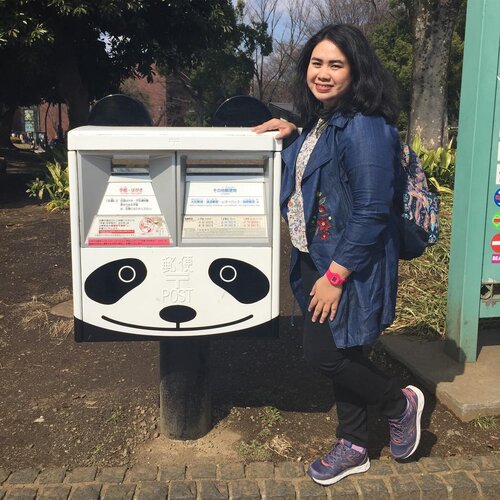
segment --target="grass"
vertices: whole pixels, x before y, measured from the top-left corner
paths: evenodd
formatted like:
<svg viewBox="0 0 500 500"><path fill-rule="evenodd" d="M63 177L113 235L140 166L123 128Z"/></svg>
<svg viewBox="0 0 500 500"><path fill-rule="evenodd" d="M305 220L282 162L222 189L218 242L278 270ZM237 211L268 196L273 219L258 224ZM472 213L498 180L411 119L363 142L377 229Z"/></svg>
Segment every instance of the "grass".
<svg viewBox="0 0 500 500"><path fill-rule="evenodd" d="M489 430L493 429L497 427L496 417L494 416L480 416L473 420L472 422L475 428L478 428L484 430Z"/></svg>
<svg viewBox="0 0 500 500"><path fill-rule="evenodd" d="M451 194L443 194L441 198L440 213L440 235L438 243L427 249L423 256L411 261L400 261L399 272L399 284L398 299L396 311L396 320L390 329L392 331L404 328L413 330L417 333L424 335L445 335L448 270L451 232L451 218L453 199Z"/></svg>
<svg viewBox="0 0 500 500"><path fill-rule="evenodd" d="M113 411L107 421L109 423L111 423L115 425L118 424L123 417L123 412L121 409L117 409Z"/></svg>
<svg viewBox="0 0 500 500"><path fill-rule="evenodd" d="M270 427L282 421L283 418L280 412L276 407L268 406L264 408L260 417L261 422L264 427Z"/></svg>
<svg viewBox="0 0 500 500"><path fill-rule="evenodd" d="M289 453L292 449L291 445L287 439L278 434L277 425L283 421L283 417L278 409L272 406L266 406L261 410L258 420L260 429L255 438L247 442L242 440L238 445L238 451L241 457L247 461L266 461L272 458L273 453L285 458L289 458Z"/></svg>
<svg viewBox="0 0 500 500"><path fill-rule="evenodd" d="M65 339L73 330L73 319L60 318L51 314L50 309L54 306L71 298L71 292L67 289L63 289L53 294L42 294L38 296L33 296L31 301L19 304L9 306L11 313L27 331L37 331L41 333L48 333L49 337L61 341Z"/></svg>

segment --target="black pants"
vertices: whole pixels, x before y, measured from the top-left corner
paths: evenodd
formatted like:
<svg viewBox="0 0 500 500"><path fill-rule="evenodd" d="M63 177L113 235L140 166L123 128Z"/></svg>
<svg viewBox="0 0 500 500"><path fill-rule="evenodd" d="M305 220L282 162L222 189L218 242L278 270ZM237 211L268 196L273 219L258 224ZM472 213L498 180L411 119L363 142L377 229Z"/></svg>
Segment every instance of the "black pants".
<svg viewBox="0 0 500 500"><path fill-rule="evenodd" d="M319 320L312 322L312 313L308 312L304 319L303 350L305 359L315 368L325 375L332 379L333 383L339 424L337 430L337 437L346 439L360 446L367 447L368 443L367 414L367 405L378 405L381 413L389 417L395 417L401 415L405 409L406 400L397 381L388 377L375 366L365 355L361 346L342 349L336 347L328 321L320 325ZM308 253L301 253L301 271L306 297L308 297L314 283L320 276Z"/></svg>

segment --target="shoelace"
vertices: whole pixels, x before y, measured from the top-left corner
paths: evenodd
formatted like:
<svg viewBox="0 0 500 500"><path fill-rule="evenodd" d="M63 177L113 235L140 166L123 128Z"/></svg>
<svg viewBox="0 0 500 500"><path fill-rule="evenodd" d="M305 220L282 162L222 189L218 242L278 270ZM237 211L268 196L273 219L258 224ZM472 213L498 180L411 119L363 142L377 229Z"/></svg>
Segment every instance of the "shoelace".
<svg viewBox="0 0 500 500"><path fill-rule="evenodd" d="M346 452L346 447L341 442L337 442L332 450L326 455L322 458L322 462L326 465L331 466L335 464L339 459L341 462Z"/></svg>
<svg viewBox="0 0 500 500"><path fill-rule="evenodd" d="M402 442L404 437L403 428L402 422L404 417L399 420L392 420L390 421L391 429L391 436L393 441L398 444Z"/></svg>
<svg viewBox="0 0 500 500"><path fill-rule="evenodd" d="M408 415L412 406L413 401L409 398L407 398L408 403L408 407L403 415L399 418L389 420L391 428L391 436L393 441L398 444L402 443L404 438L404 425Z"/></svg>

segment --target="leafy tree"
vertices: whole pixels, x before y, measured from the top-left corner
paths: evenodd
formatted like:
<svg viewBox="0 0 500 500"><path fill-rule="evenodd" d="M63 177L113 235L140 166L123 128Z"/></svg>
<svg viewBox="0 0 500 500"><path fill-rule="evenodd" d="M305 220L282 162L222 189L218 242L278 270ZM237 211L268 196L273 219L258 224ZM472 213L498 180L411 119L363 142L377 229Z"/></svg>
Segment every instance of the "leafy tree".
<svg viewBox="0 0 500 500"><path fill-rule="evenodd" d="M272 49L271 38L266 31L265 24L254 21L244 22L244 4L240 1L237 5L235 11L236 24L230 35L226 37L225 43L215 48L208 47L204 50L200 51L197 63L189 67L163 67L162 71L168 74L168 92L171 104L168 115L170 123L178 125L203 125L207 124L219 104L227 98L236 95L248 95L252 78L259 73L259 66L253 58L255 53L267 52Z"/></svg>
<svg viewBox="0 0 500 500"><path fill-rule="evenodd" d="M411 38L409 32L408 19L405 15L388 20L377 26L373 32L369 35L369 39L377 55L383 64L392 74L398 85L401 108L401 113L399 121L399 126L402 131L407 129L411 95L412 77L412 47Z"/></svg>
<svg viewBox="0 0 500 500"><path fill-rule="evenodd" d="M394 0L392 4L391 17L384 22L375 27L374 31L368 35L370 40L383 64L390 70L399 85L402 110L399 123L401 130L407 130L412 100L412 92L415 87L414 95L421 95L422 80L416 77L414 73L414 50L410 12L406 7L404 2ZM449 66L448 71L445 62L434 71L437 82L445 82L447 92L428 96L431 108L436 105L441 114L438 122L444 129L445 137L447 132L446 128L448 123L455 125L458 119L458 112L460 93L466 1L462 0L455 30L452 34ZM424 141L429 144L429 138L436 134L434 125L422 122L427 134L423 134ZM414 118L417 114L426 118L425 110L420 111L421 104L415 97L414 104ZM432 64L430 60L425 59L416 66L426 71L430 71L426 63ZM442 101L444 95L446 100Z"/></svg>
<svg viewBox="0 0 500 500"><path fill-rule="evenodd" d="M119 0L104 2L97 0L0 0L0 47L18 49L22 47L37 51L42 47L49 52L43 62L51 68L58 97L68 105L70 128L86 123L90 101L118 88L120 82L131 75L151 76L151 63L158 61L171 68L195 66L202 50L223 46L235 27L235 15L230 0L170 0L145 0L141 1ZM11 71L18 71L18 64Z"/></svg>

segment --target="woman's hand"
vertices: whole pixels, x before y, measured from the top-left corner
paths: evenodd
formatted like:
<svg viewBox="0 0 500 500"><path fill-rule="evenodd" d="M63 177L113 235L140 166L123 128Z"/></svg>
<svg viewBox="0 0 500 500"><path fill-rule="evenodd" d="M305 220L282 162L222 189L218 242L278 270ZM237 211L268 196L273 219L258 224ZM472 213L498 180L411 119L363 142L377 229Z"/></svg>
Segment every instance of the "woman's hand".
<svg viewBox="0 0 500 500"><path fill-rule="evenodd" d="M251 130L259 134L269 131L277 130L278 134L276 135L276 139L284 139L289 137L298 132L296 125L284 119L274 118L252 128Z"/></svg>
<svg viewBox="0 0 500 500"><path fill-rule="evenodd" d="M334 320L342 292L342 285L338 286L332 286L325 276L321 276L315 283L310 293L311 299L308 309L309 312L313 311L312 320L314 323L319 316L319 322L323 324L328 316L330 320Z"/></svg>

